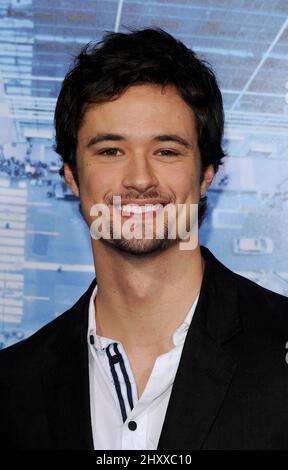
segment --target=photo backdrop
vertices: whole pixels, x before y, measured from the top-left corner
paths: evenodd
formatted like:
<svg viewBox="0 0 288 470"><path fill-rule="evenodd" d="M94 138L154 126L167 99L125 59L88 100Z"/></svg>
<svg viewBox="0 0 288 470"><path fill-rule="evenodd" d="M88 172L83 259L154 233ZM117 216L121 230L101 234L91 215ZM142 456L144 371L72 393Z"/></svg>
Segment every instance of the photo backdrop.
<svg viewBox="0 0 288 470"><path fill-rule="evenodd" d="M288 0L159 0L155 1L65 0L0 0L0 328L0 349L28 336L71 306L86 289L94 276L89 233L80 217L78 201L73 198L58 174L60 160L53 150L53 113L61 82L73 58L86 42L100 40L105 31L127 31L126 27L159 26L178 38L211 63L219 80L224 100L226 119L225 146L228 155L209 192L209 213L201 229L201 240L222 262L235 271L276 292L288 295L287 239L288 224Z"/></svg>

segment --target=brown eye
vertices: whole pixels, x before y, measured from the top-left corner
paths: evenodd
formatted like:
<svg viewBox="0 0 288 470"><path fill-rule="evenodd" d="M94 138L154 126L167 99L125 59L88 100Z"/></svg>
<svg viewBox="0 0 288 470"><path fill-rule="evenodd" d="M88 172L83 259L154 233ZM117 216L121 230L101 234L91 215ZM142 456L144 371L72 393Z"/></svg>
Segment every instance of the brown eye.
<svg viewBox="0 0 288 470"><path fill-rule="evenodd" d="M116 154L119 149L115 148L110 148L99 152L100 155L114 156L118 156Z"/></svg>
<svg viewBox="0 0 288 470"><path fill-rule="evenodd" d="M173 150L163 149L165 150L160 150L160 153L164 154L162 155L165 156L175 156L179 155L178 152L172 151Z"/></svg>

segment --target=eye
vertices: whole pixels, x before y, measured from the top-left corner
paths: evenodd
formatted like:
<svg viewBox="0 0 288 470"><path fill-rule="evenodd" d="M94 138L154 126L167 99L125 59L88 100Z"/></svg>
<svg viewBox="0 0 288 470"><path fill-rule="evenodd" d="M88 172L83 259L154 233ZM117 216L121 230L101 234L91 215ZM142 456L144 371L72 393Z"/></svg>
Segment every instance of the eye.
<svg viewBox="0 0 288 470"><path fill-rule="evenodd" d="M178 152L167 149L162 150L158 151L164 155L162 156L169 156L167 157L171 156L173 157L174 156L178 156L179 154Z"/></svg>
<svg viewBox="0 0 288 470"><path fill-rule="evenodd" d="M100 151L99 152L100 155L113 156L111 157L116 156L114 157L118 156L116 154L118 150L119 152L119 149L115 148L110 148L108 149L107 149Z"/></svg>

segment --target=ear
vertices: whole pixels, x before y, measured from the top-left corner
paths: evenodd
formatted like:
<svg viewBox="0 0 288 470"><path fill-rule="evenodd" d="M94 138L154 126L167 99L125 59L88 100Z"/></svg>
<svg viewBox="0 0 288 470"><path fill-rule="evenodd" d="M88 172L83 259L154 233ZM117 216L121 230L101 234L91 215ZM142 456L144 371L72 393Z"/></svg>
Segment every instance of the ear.
<svg viewBox="0 0 288 470"><path fill-rule="evenodd" d="M212 164L210 164L204 171L203 175L203 179L200 186L201 198L205 196L213 180L215 173L214 169Z"/></svg>
<svg viewBox="0 0 288 470"><path fill-rule="evenodd" d="M73 173L70 167L66 162L64 165L64 178L66 183L70 188L75 196L78 197L79 197L79 189L74 177Z"/></svg>

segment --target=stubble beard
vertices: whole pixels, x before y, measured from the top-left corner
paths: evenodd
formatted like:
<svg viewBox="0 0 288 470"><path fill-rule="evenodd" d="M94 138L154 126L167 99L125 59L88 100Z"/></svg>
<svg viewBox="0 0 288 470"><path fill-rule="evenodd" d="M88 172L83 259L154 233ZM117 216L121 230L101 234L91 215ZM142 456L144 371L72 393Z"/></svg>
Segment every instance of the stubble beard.
<svg viewBox="0 0 288 470"><path fill-rule="evenodd" d="M153 233L153 238L148 239L143 236L141 239L137 238L127 239L121 232L121 236L113 237L113 227L111 224L110 235L110 239L106 238L102 238L99 240L103 243L113 247L118 250L125 253L137 256L148 255L154 253L161 252L166 250L170 247L176 245L180 241L180 237L173 238L169 238L168 224L165 220L163 230L163 234L162 238L158 238L155 227L154 226ZM145 234L144 226L142 226L143 234Z"/></svg>

